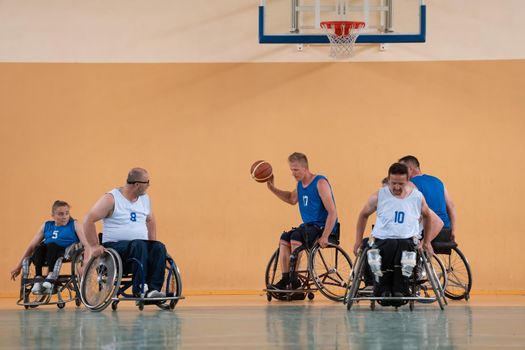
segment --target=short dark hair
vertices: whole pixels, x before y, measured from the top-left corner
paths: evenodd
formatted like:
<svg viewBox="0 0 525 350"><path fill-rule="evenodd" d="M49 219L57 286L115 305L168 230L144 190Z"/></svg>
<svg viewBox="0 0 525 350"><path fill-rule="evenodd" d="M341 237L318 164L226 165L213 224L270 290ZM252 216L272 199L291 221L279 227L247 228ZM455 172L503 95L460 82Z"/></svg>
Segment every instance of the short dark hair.
<svg viewBox="0 0 525 350"><path fill-rule="evenodd" d="M401 158L400 158L398 162L401 162L410 164L418 168L420 167L420 164L418 160L415 156L409 155L408 155Z"/></svg>
<svg viewBox="0 0 525 350"><path fill-rule="evenodd" d="M387 184L389 180L388 177L384 177L386 178L383 178L381 182L383 186L384 185Z"/></svg>
<svg viewBox="0 0 525 350"><path fill-rule="evenodd" d="M142 168L137 167L130 170L127 177L127 181L125 181L129 184L132 184L143 180L145 174L147 174L147 172L146 170Z"/></svg>
<svg viewBox="0 0 525 350"><path fill-rule="evenodd" d="M288 158L288 161L291 162L297 161L303 163L308 169L308 160L305 154L297 152L293 152Z"/></svg>
<svg viewBox="0 0 525 350"><path fill-rule="evenodd" d="M399 163L395 163L391 165L388 171L388 175L407 175L408 178L408 168L405 164Z"/></svg>
<svg viewBox="0 0 525 350"><path fill-rule="evenodd" d="M52 214L54 213L56 209L60 207L65 206L69 208L70 208L70 206L67 202L59 200L57 200L53 203L52 208Z"/></svg>

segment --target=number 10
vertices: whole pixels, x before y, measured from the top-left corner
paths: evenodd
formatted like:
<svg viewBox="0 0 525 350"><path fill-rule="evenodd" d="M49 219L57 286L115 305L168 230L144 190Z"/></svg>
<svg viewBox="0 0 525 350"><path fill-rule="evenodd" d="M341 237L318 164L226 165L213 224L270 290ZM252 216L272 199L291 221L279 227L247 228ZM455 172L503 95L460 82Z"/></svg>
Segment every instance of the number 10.
<svg viewBox="0 0 525 350"><path fill-rule="evenodd" d="M404 218L405 214L403 211L395 211L395 215L394 222L402 224L404 222Z"/></svg>

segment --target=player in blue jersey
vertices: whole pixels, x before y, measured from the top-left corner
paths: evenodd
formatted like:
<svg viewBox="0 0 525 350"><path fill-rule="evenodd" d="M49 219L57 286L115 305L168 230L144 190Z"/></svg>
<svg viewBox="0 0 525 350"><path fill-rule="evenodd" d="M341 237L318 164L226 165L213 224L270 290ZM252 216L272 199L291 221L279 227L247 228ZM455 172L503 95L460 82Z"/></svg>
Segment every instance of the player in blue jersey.
<svg viewBox="0 0 525 350"><path fill-rule="evenodd" d="M439 234L437 239L439 240L443 239L448 240L448 236L453 242L455 239L456 212L454 203L441 180L436 177L422 173L418 159L413 156L409 155L400 159L399 162L406 165L408 167L410 180L424 196L429 207L440 217L444 224L442 231Z"/></svg>
<svg viewBox="0 0 525 350"><path fill-rule="evenodd" d="M11 272L11 278L14 280L20 273L24 258L33 255L32 259L35 266L35 282L32 288L33 293L38 294L43 292L50 293L57 278L53 273L53 269L58 258L63 256L67 247L79 241L77 234L82 234L82 228L80 224L70 216L70 207L68 203L57 199L52 206L52 214L53 220L45 222L40 228L26 249L20 261L17 265ZM43 278L42 269L46 262L48 267L48 274L46 278Z"/></svg>
<svg viewBox="0 0 525 350"><path fill-rule="evenodd" d="M290 254L305 243L309 247L318 239L319 245L324 249L328 244L329 235L335 232L337 221L337 211L331 187L325 176L313 174L309 169L307 157L303 154L295 152L288 157L289 167L297 183L297 188L289 192L275 188L273 176L267 183L269 190L286 203L293 205L298 204L300 213L303 221L300 226L282 234L280 241L280 247L279 251L283 277L273 287L277 289L286 289L290 284L292 289L297 289L301 284L296 276L290 276Z"/></svg>

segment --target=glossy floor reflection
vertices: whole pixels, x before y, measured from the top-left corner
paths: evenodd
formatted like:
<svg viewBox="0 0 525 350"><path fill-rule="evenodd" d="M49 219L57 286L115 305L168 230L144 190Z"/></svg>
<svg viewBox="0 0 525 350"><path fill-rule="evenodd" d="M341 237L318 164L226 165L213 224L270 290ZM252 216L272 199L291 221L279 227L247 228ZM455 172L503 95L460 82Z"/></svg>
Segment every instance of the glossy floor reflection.
<svg viewBox="0 0 525 350"><path fill-rule="evenodd" d="M365 302L348 313L343 305L323 301L287 303L283 302L267 303L263 297L249 296L234 297L196 297L194 302L189 298L178 305L174 312L160 311L152 306L141 312L129 304L114 312L109 309L100 313L93 313L81 308L77 309L71 305L60 311L54 307L43 307L33 310L24 310L1 303L0 324L0 348L36 348L40 349L55 348L71 349L78 348L117 349L144 348L158 349L189 348L212 348L349 349L362 349L479 348L483 347L520 348L525 347L525 304L522 297L513 303L503 302L506 297L500 297L500 303L454 302L443 312L434 305L417 305L413 313L406 307L396 312L391 308L378 308L373 313Z"/></svg>

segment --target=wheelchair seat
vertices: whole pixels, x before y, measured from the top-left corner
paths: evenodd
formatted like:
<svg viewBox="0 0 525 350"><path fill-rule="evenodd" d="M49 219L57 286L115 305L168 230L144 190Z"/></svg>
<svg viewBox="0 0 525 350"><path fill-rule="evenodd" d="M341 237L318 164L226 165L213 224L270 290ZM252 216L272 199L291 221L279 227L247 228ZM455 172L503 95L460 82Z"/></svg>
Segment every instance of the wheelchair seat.
<svg viewBox="0 0 525 350"><path fill-rule="evenodd" d="M50 293L32 293L32 287L36 281L37 283L34 264L32 256L24 258L22 265L22 272L19 298L16 305L24 306L25 309L34 308L43 305L57 305L58 308L64 308L66 303L74 301L77 307L81 304L79 289L79 271L83 262L83 245L78 242L66 247L63 257L59 257L53 267L47 265L47 261L43 266L48 268L48 272L52 272L57 276L52 289ZM70 264L70 268L68 273L62 273L63 264Z"/></svg>

